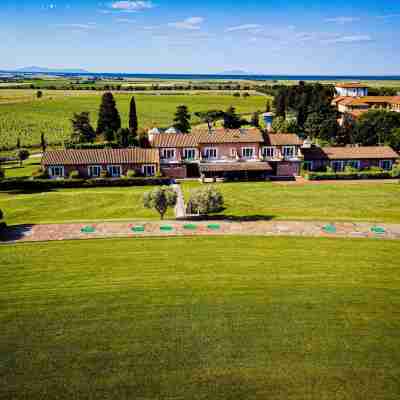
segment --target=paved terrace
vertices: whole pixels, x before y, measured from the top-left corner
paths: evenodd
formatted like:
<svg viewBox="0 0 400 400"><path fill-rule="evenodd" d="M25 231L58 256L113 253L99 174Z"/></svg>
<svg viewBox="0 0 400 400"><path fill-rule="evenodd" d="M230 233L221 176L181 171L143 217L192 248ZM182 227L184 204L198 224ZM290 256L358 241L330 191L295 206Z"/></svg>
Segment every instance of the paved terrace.
<svg viewBox="0 0 400 400"><path fill-rule="evenodd" d="M163 222L133 221L131 222L121 222L85 223L37 225L23 225L10 227L7 236L0 243L34 242L104 238L127 237L165 237L206 235L211 236L226 235L288 236L352 238L375 238L400 240L400 224L346 223L348 222L333 223L306 221L250 221L240 222L218 221L167 221Z"/></svg>

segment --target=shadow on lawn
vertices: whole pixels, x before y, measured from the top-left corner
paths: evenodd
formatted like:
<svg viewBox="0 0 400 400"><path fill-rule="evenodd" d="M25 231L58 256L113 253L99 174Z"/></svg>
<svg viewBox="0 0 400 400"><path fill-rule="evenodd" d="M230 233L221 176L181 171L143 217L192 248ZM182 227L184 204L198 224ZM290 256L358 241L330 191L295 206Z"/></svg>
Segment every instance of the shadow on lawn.
<svg viewBox="0 0 400 400"><path fill-rule="evenodd" d="M27 235L32 232L33 224L28 224L24 225L19 225L9 226L5 227L0 230L0 243L8 242L17 241L23 238Z"/></svg>
<svg viewBox="0 0 400 400"><path fill-rule="evenodd" d="M195 215L190 216L186 216L185 220L197 221L201 221L205 220L209 221L213 221L242 222L249 222L266 221L270 221L277 217L273 216L267 215L254 215L242 216L226 215L222 214L222 215L201 216Z"/></svg>

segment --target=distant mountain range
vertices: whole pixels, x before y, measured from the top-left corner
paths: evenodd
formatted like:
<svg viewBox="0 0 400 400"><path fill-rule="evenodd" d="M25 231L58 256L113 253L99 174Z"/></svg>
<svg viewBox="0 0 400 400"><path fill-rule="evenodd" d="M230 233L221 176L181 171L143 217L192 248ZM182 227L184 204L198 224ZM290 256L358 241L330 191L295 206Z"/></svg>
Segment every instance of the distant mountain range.
<svg viewBox="0 0 400 400"><path fill-rule="evenodd" d="M17 72L23 72L42 73L89 73L89 71L82 69L64 69L50 68L34 66L28 66L30 67L25 67L14 70Z"/></svg>
<svg viewBox="0 0 400 400"><path fill-rule="evenodd" d="M222 75L252 75L252 73L247 71L241 70L230 70L222 72Z"/></svg>

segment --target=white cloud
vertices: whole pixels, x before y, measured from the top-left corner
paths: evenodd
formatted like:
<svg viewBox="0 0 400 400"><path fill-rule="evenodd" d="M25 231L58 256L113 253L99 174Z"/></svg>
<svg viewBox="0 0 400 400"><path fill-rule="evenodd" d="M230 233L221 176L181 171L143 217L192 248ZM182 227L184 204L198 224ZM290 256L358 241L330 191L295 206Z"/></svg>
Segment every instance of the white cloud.
<svg viewBox="0 0 400 400"><path fill-rule="evenodd" d="M112 3L111 3L110 7L114 10L116 10L126 12L136 12L143 11L145 10L154 8L154 4L150 1L137 1L125 0L123 1L116 1Z"/></svg>
<svg viewBox="0 0 400 400"><path fill-rule="evenodd" d="M323 42L328 43L357 43L370 42L373 40L370 35L350 35L346 36L339 36L335 38L326 40Z"/></svg>
<svg viewBox="0 0 400 400"><path fill-rule="evenodd" d="M77 30L88 30L96 28L96 24L94 23L81 24L79 23L71 23L69 24L57 24L53 25L56 27L65 28L71 28Z"/></svg>
<svg viewBox="0 0 400 400"><path fill-rule="evenodd" d="M262 26L258 24L245 24L241 25L227 28L226 31L226 32L243 31L250 31L254 32L255 30L257 31L261 31Z"/></svg>
<svg viewBox="0 0 400 400"><path fill-rule="evenodd" d="M180 21L168 24L169 27L173 27L178 29L191 30L198 30L200 29L200 25L204 22L204 18L200 17L191 17L181 21Z"/></svg>
<svg viewBox="0 0 400 400"><path fill-rule="evenodd" d="M117 18L116 17L115 22L120 23L134 23L135 21L131 19L125 18Z"/></svg>
<svg viewBox="0 0 400 400"><path fill-rule="evenodd" d="M355 22L360 21L360 18L358 17L352 17L341 16L337 17L331 18L326 18L325 21L326 22L341 24L351 23Z"/></svg>
<svg viewBox="0 0 400 400"><path fill-rule="evenodd" d="M382 19L400 18L400 14L389 14L387 15L382 15L377 17L377 18Z"/></svg>

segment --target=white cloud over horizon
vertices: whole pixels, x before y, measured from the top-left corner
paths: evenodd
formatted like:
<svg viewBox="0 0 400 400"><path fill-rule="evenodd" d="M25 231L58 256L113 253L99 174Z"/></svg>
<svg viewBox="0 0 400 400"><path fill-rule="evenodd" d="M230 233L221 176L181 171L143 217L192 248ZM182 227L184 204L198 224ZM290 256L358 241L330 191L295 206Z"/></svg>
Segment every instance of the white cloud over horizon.
<svg viewBox="0 0 400 400"><path fill-rule="evenodd" d="M331 39L324 40L323 42L328 44L331 43L339 43L337 44L344 43L342 44L351 43L362 43L374 41L370 35L345 35L343 36L339 36L335 38Z"/></svg>
<svg viewBox="0 0 400 400"><path fill-rule="evenodd" d="M156 6L150 1L137 1L127 0L123 0L121 1L116 1L110 4L110 8L114 10L126 12L137 12L146 10L154 8Z"/></svg>
<svg viewBox="0 0 400 400"><path fill-rule="evenodd" d="M261 30L262 26L263 25L257 24L242 24L244 25L240 25L227 28L226 31L227 32L244 31L248 31Z"/></svg>
<svg viewBox="0 0 400 400"><path fill-rule="evenodd" d="M199 26L204 22L204 18L200 17L191 17L181 21L171 23L167 23L169 27L173 27L178 29L191 30L198 30L202 27Z"/></svg>
<svg viewBox="0 0 400 400"><path fill-rule="evenodd" d="M330 23L335 23L343 25L347 23L351 23L360 21L361 19L360 17L342 16L338 16L340 17L327 18L323 21Z"/></svg>

